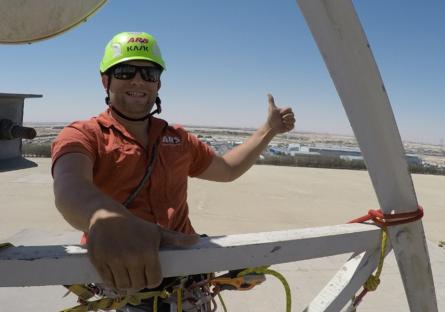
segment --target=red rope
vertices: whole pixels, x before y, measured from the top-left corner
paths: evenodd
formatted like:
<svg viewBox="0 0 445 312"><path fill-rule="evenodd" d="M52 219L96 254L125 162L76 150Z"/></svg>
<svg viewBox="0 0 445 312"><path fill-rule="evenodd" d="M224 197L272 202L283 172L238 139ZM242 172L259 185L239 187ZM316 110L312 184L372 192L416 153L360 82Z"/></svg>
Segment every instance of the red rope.
<svg viewBox="0 0 445 312"><path fill-rule="evenodd" d="M424 214L422 206L418 206L418 208L416 211L404 213L386 214L379 210L369 210L367 215L361 217L350 221L347 223L361 223L370 220L374 221L378 225L382 227L392 226L397 225L408 223L416 221L422 218Z"/></svg>
<svg viewBox="0 0 445 312"><path fill-rule="evenodd" d="M357 307L362 300L364 296L368 293L368 291L365 287L358 296L354 298L353 305L352 303L353 307Z"/></svg>
<svg viewBox="0 0 445 312"><path fill-rule="evenodd" d="M423 209L420 205L417 210L412 212L402 213L389 214L385 214L380 210L369 210L367 215L361 217L350 221L347 223L362 223L366 221L371 220L375 222L379 226L384 228L390 226L398 225L413 222L418 220L422 218L424 214ZM355 297L353 303L353 307L357 307L367 293L369 289L364 288L359 295Z"/></svg>

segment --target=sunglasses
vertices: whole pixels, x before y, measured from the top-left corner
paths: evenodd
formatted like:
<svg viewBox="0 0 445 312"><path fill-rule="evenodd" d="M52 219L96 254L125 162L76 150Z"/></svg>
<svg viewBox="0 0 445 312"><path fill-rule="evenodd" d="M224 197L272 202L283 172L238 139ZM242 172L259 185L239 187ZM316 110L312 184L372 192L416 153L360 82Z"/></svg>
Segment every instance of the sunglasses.
<svg viewBox="0 0 445 312"><path fill-rule="evenodd" d="M150 66L138 66L127 64L122 64L124 65L119 65L115 67L112 71L114 78L122 80L129 80L134 78L137 72L139 72L141 77L144 81L151 82L159 82L162 70L156 67Z"/></svg>

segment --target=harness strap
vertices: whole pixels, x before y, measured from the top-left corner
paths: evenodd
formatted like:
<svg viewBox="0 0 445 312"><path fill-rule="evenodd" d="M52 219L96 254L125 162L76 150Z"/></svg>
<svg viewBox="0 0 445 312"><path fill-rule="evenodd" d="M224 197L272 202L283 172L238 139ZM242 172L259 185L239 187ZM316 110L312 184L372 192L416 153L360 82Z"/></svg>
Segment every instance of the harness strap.
<svg viewBox="0 0 445 312"><path fill-rule="evenodd" d="M153 298L153 311L157 311L158 298L167 299L171 294L165 290L157 291L140 292L128 295L124 297L114 298L104 298L92 301L86 301L77 306L59 311L62 312L83 312L103 310L112 310L119 309L123 307L127 304L137 305L141 304L142 300ZM72 292L80 297L85 293L85 287L81 285L74 285L77 287L69 287L70 292ZM182 312L182 307L179 311L179 307L181 307L181 303L178 302L178 311ZM87 298L90 299L91 297Z"/></svg>

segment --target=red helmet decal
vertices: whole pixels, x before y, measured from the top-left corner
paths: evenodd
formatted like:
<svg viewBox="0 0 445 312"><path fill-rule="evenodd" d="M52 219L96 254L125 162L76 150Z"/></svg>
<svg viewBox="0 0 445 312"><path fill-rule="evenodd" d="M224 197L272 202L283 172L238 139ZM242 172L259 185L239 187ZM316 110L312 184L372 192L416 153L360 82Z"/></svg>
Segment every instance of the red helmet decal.
<svg viewBox="0 0 445 312"><path fill-rule="evenodd" d="M127 43L137 43L146 44L148 43L148 39L146 38L136 37L133 37L129 38L129 39Z"/></svg>

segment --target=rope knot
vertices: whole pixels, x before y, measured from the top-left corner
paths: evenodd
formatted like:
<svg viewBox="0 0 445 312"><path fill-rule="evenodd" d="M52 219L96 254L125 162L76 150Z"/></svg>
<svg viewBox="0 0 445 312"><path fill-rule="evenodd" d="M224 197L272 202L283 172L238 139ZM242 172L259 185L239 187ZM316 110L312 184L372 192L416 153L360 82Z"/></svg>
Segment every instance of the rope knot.
<svg viewBox="0 0 445 312"><path fill-rule="evenodd" d="M364 288L368 291L375 291L379 285L380 283L380 278L374 275L371 275L366 282L365 281Z"/></svg>

